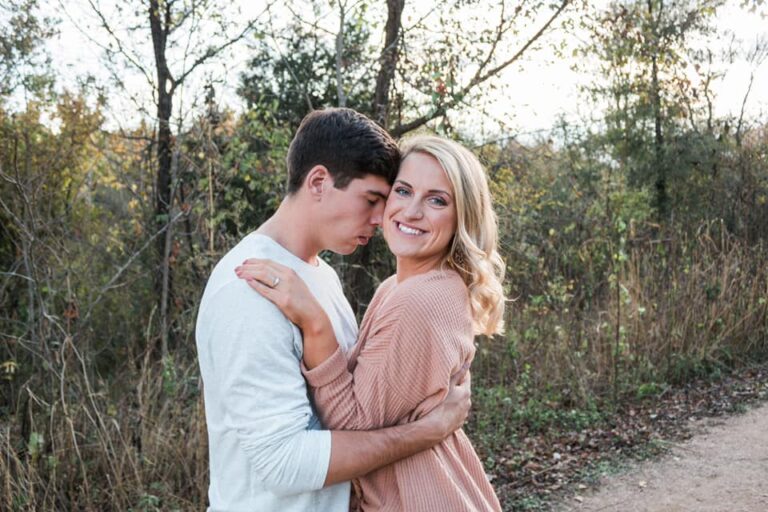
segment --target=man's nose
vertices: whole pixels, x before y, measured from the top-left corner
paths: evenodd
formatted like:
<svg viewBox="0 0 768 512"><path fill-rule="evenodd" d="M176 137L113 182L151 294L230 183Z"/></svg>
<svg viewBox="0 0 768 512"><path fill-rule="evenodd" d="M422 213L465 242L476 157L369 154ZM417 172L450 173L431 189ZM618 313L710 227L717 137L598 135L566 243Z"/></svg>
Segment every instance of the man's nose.
<svg viewBox="0 0 768 512"><path fill-rule="evenodd" d="M381 225L383 221L383 214L385 205L383 201L380 201L373 210L370 220L370 224L377 227Z"/></svg>

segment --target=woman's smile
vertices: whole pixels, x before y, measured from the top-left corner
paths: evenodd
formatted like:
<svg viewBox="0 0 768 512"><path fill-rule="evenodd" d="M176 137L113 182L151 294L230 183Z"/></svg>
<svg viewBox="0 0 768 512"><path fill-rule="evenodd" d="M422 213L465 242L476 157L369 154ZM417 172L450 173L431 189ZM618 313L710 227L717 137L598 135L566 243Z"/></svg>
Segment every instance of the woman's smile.
<svg viewBox="0 0 768 512"><path fill-rule="evenodd" d="M422 230L410 225L396 221L394 221L396 226L400 232L410 236L417 236L422 235L426 233L426 231Z"/></svg>

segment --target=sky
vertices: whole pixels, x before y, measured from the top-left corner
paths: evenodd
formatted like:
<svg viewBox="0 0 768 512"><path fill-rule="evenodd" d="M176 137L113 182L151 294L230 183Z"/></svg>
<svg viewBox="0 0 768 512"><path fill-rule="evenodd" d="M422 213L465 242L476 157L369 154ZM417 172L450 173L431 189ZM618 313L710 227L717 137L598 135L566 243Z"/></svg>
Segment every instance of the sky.
<svg viewBox="0 0 768 512"><path fill-rule="evenodd" d="M505 70L497 82L504 85L489 97L491 118L470 108L455 116L455 123L484 127L482 137L493 138L501 131L532 137L550 130L561 118L578 123L594 115L594 106L586 101L580 89L594 78L587 65L578 70L572 69L570 60L557 57L548 44L543 44L539 50L532 52L520 63ZM87 2L80 0L49 0L44 5L43 12L60 18L59 34L47 45L62 86L73 87L78 78L87 73L94 74L98 83L107 83L110 77L103 69L103 50L99 47L107 44L107 40ZM713 87L716 94L715 113L720 116L738 115L751 72L756 74L746 110L751 117L764 119L768 109L768 61L755 70L742 57L725 67L726 73ZM239 111L243 106L235 92L239 76L250 57L247 47L242 44L233 48L224 59L198 73L196 82L190 84L191 89L199 88L204 80L211 77L216 80L219 103ZM736 34L741 46L748 47L759 37L768 37L768 19L740 7L740 0L729 0L716 17L717 30ZM136 102L111 95L107 118L108 126L129 126L136 123L137 104L149 105L151 101L145 79L127 69L122 75L128 90L136 92ZM234 0L227 15L243 21L263 9L264 2L241 0ZM557 29L547 34L542 41L573 47L587 37L577 29L569 32ZM416 10L425 8L423 3L407 2L404 18L412 18L422 15ZM330 7L321 22L328 31L334 31L336 20ZM711 41L698 41L699 45L721 50L727 37ZM205 44L206 30L215 30L201 25L202 38L190 44ZM105 13L117 21L122 16L108 6ZM276 16L290 16L288 12L277 7ZM150 52L149 41L136 42L144 45L144 51ZM607 4L607 0L592 0L598 5ZM188 105L181 104L182 110L194 111Z"/></svg>

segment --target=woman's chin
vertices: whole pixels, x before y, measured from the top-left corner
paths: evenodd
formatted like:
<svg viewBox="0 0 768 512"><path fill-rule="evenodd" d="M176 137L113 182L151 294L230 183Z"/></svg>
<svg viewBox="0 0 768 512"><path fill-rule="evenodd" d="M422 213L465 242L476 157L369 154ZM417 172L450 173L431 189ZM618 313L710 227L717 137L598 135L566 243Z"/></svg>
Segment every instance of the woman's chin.
<svg viewBox="0 0 768 512"><path fill-rule="evenodd" d="M400 244L395 243L390 245L388 241L388 247L391 253L397 258L406 258L414 255L414 250L410 248L404 247Z"/></svg>

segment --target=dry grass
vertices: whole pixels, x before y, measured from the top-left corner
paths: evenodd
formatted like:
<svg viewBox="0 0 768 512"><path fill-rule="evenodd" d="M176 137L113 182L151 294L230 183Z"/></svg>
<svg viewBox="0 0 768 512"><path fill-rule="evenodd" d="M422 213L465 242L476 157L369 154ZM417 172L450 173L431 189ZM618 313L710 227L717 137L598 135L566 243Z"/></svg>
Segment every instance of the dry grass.
<svg viewBox="0 0 768 512"><path fill-rule="evenodd" d="M707 225L693 235L675 240L628 240L625 260L614 264L614 278L606 278L602 293L590 302L578 301L577 284L550 290L549 299L521 298L510 307L507 337L483 341L473 372L479 394L490 389L504 390L487 400L478 399L478 416L507 422L536 420L535 416L566 408L587 411L597 400L606 403L630 394L658 391L668 384L765 357L768 347L768 258L764 245L748 246L727 235L718 223ZM207 490L207 445L200 382L193 351L189 344L178 350L177 361L160 361L128 351L103 380L91 366L93 355L79 352L84 343L68 337L47 343L56 350L27 358L35 368L3 384L15 392L12 413L0 419L0 473L4 492L0 502L2 510L204 510ZM492 448L497 440L477 434L475 442ZM526 404L539 404L524 417L518 408ZM549 415L549 421L561 421L562 417ZM491 420L486 428L497 428Z"/></svg>

